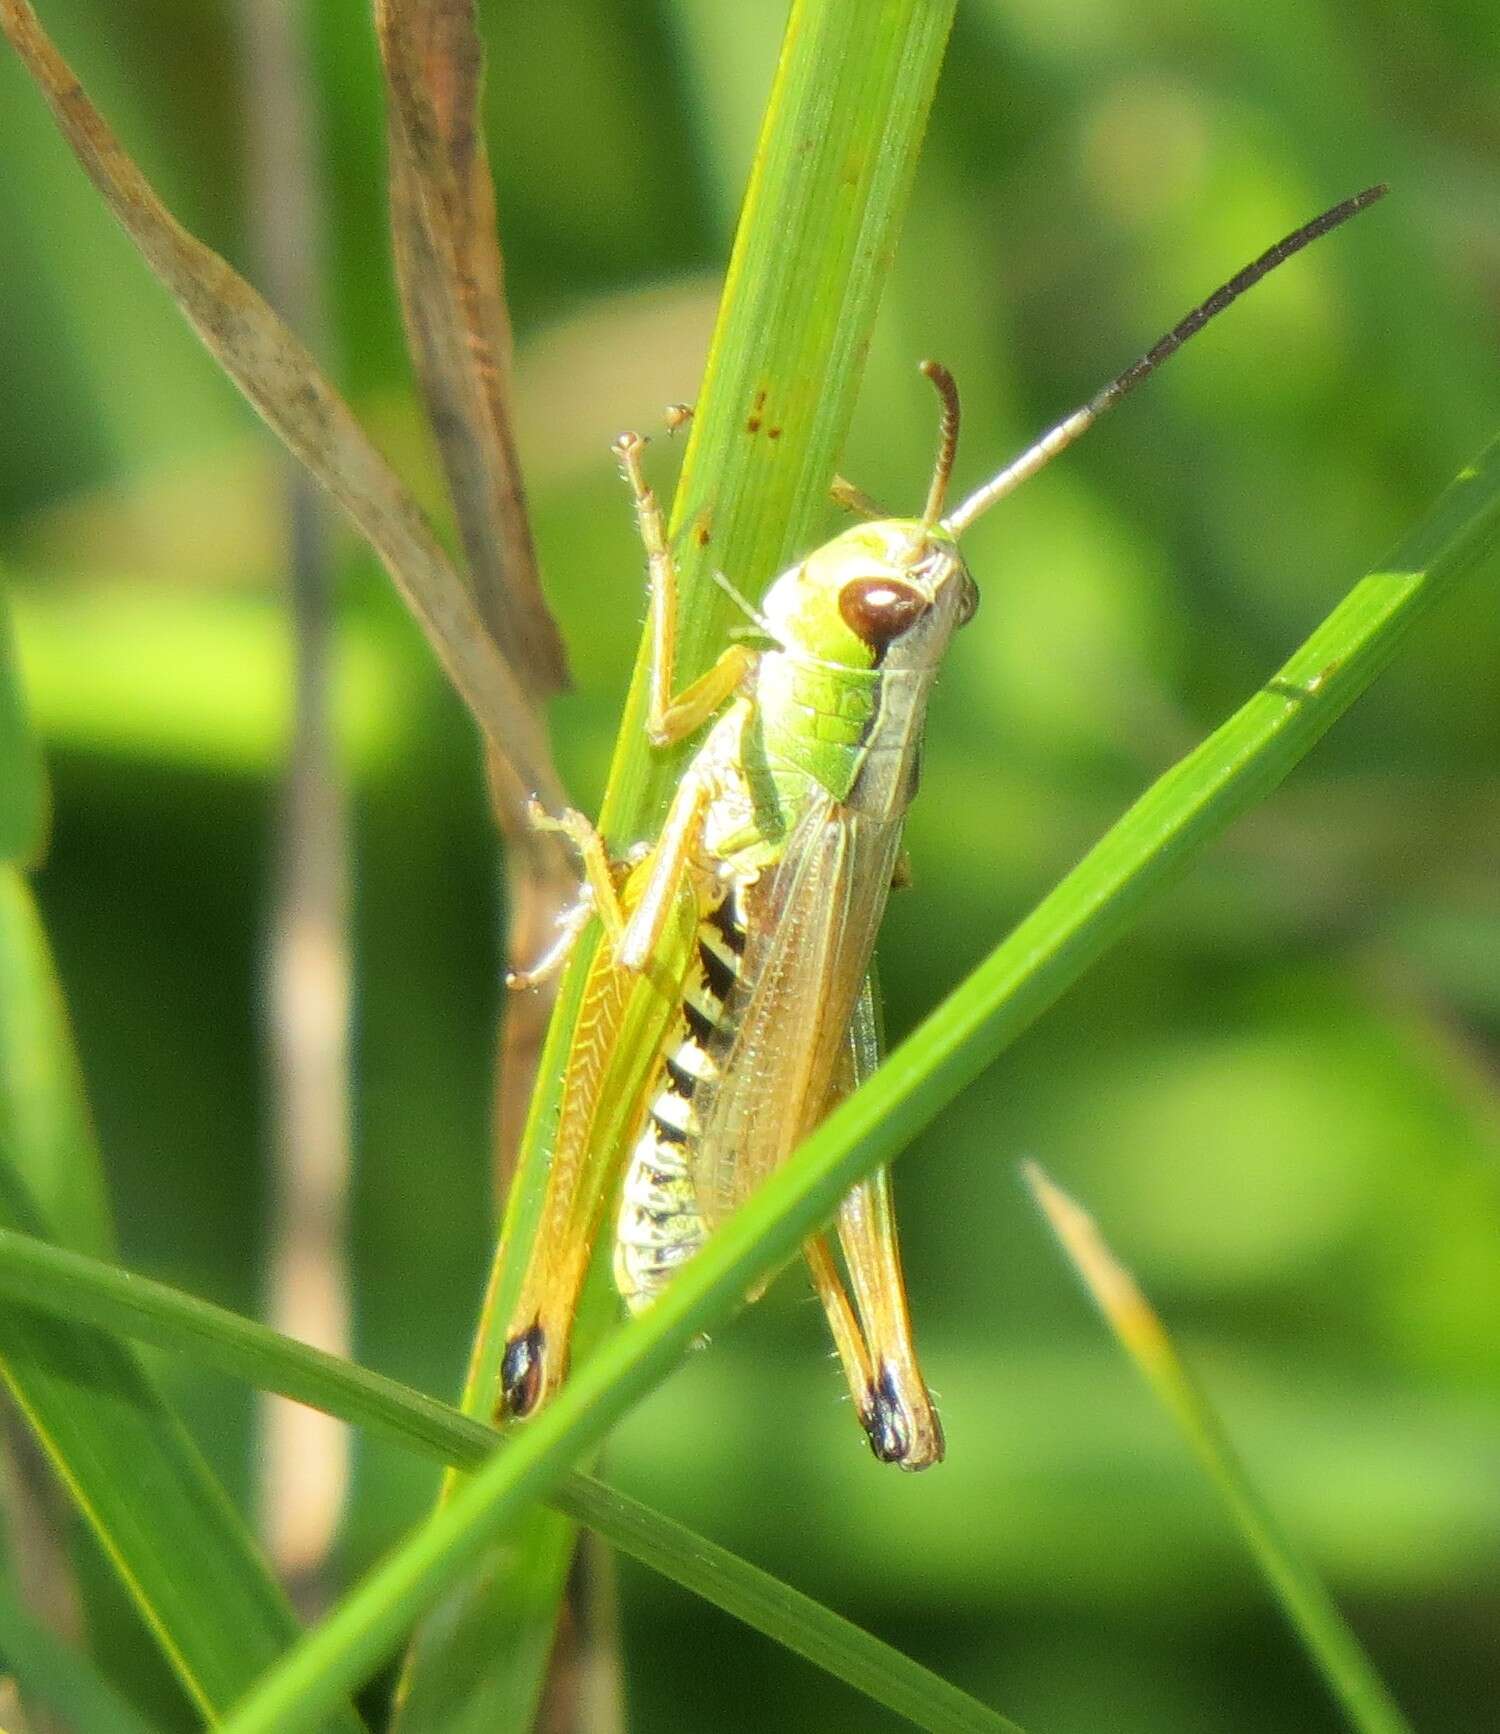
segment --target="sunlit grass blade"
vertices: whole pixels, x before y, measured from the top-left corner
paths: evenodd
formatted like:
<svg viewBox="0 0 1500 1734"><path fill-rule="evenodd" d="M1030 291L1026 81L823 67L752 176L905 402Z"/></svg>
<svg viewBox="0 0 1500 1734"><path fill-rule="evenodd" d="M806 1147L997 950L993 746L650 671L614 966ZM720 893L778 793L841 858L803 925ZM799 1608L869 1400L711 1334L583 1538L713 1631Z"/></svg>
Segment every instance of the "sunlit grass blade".
<svg viewBox="0 0 1500 1734"><path fill-rule="evenodd" d="M455 1468L474 1470L494 1451L500 1437L493 1429L406 1386L291 1339L260 1323L158 1283L24 1234L0 1228L0 1294L8 1303L175 1351L260 1388L290 1397ZM558 1511L589 1527L612 1545L737 1617L920 1726L986 1734L1016 1734L1016 1726L805 1595L659 1513L585 1475L572 1473L548 1497Z"/></svg>
<svg viewBox="0 0 1500 1734"><path fill-rule="evenodd" d="M206 346L267 423L335 498L380 558L495 753L510 763L519 786L554 800L561 794L542 723L513 667L498 651L478 609L415 501L304 347L255 290L223 260L179 226L91 103L25 0L0 0L0 27L28 68L82 166Z"/></svg>
<svg viewBox="0 0 1500 1734"><path fill-rule="evenodd" d="M556 1398L361 1584L249 1698L231 1724L236 1734L306 1725L293 1719L357 1681L385 1655L401 1630L450 1585L512 1516L540 1496L678 1361L693 1339L732 1313L759 1280L792 1257L806 1233L828 1220L852 1183L891 1159L1128 928L1146 900L1279 782L1386 666L1416 624L1500 538L1500 443L1468 466L1386 564L1357 584L1274 676L1215 732L1156 782L1050 894L712 1238L648 1311L608 1338Z"/></svg>
<svg viewBox="0 0 1500 1734"><path fill-rule="evenodd" d="M1177 1352L1161 1320L1129 1272L1114 1256L1090 1215L1033 1163L1026 1163L1022 1172L1057 1238L1127 1353L1173 1418L1238 1527L1258 1567L1351 1724L1361 1734L1410 1734L1410 1727L1317 1574L1282 1533L1239 1458L1220 1419Z"/></svg>
<svg viewBox="0 0 1500 1734"><path fill-rule="evenodd" d="M108 1335L13 1306L0 1308L0 1372L64 1485L191 1698L203 1712L217 1714L292 1641L298 1630L293 1614L223 1492L131 1351ZM105 1248L111 1237L97 1159L58 983L28 889L13 869L0 869L0 1224L36 1235L45 1226L75 1246ZM337 1726L357 1727L351 1712L329 1711Z"/></svg>
<svg viewBox="0 0 1500 1734"><path fill-rule="evenodd" d="M408 338L445 472L479 610L532 693L539 699L565 686L567 677L561 638L544 601L529 526L510 410L511 337L480 102L483 65L472 0L378 0L375 13L389 100L392 237Z"/></svg>
<svg viewBox="0 0 1500 1734"><path fill-rule="evenodd" d="M80 1730L109 1730L111 1734L153 1734L153 1728L82 1655L68 1647L32 1618L10 1594L0 1587L0 1671L13 1676L29 1703L43 1705L63 1720L63 1726Z"/></svg>
<svg viewBox="0 0 1500 1734"><path fill-rule="evenodd" d="M954 0L870 0L855 8L834 0L795 0L743 204L708 362L668 525L679 579L678 680L682 685L715 660L730 626L743 623L714 574L728 574L742 593L754 599L780 568L808 547L852 419L874 321L897 244L955 9ZM601 829L623 845L646 833L672 785L683 754L652 750L645 737L647 646L644 639L601 814Z"/></svg>
<svg viewBox="0 0 1500 1734"><path fill-rule="evenodd" d="M838 0L801 0L793 7L748 189L671 522L682 587L677 677L684 682L714 659L735 616L713 575L722 570L753 595L805 538L828 485L851 417L868 339L898 236L954 9L952 0L873 0L854 9ZM572 1038L590 946L585 944L564 979L543 1053L496 1266L475 1341L463 1405L469 1413L488 1415L494 1399L506 1320L521 1272L510 1252L528 1244L540 1203L557 1086ZM466 1618L446 1606L432 1633L421 1632L408 1669L403 1734L431 1725L418 1713L425 1693L441 1700L445 1728L456 1725L455 1680L468 1677L473 1652L493 1659L506 1608L544 1606L536 1585L549 1580L560 1587L568 1542L550 1530L507 1549L517 1574L533 1574L523 1597L510 1584L493 1598L478 1594ZM680 756L655 752L645 744L644 649L624 717L600 822L613 840L625 846L651 834ZM574 1336L574 1359L582 1360L616 1310L600 1285L587 1297ZM489 1727L499 1710L475 1700L473 1727ZM535 1691L506 1686L508 1713ZM621 537L628 535L629 506L620 490Z"/></svg>
<svg viewBox="0 0 1500 1734"><path fill-rule="evenodd" d="M0 862L32 862L42 853L48 825L48 795L39 747L28 723L6 597L0 591Z"/></svg>

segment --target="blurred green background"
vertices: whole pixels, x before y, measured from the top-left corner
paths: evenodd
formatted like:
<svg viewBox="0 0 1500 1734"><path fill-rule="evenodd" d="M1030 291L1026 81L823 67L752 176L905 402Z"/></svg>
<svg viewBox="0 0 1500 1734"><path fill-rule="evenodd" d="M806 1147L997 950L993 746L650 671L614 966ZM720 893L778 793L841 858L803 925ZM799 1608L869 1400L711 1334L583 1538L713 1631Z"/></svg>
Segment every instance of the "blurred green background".
<svg viewBox="0 0 1500 1734"><path fill-rule="evenodd" d="M790 1277L633 1416L609 1449L607 1474L883 1634L1040 1733L1331 1730L1336 1719L1179 1443L1097 1322L1020 1188L1016 1160L1031 1154L1091 1205L1198 1365L1273 1505L1314 1556L1419 1727L1477 1732L1500 1724L1500 1210L1499 629L1491 571L1472 581L1285 789L1249 819L904 1159L897 1174L914 1307L951 1447L943 1469L914 1481L876 1466L845 1409L817 1312ZM925 489L935 418L914 361L940 355L966 393L960 486L978 481L1271 239L1368 181L1389 179L1393 197L1267 284L970 540L984 603L938 690L910 841L916 888L893 899L881 950L892 1034L905 1032L1149 781L1251 690L1495 429L1500 398L1500 14L1479 0L1424 5L964 0L844 469L881 500L912 510ZM38 886L70 997L129 1264L250 1311L263 1277L266 1115L260 968L288 682L272 445L150 283L5 57L0 195L0 546L28 693L54 776L55 834ZM784 13L773 0L487 0L492 138L518 347L520 431L544 568L577 683L552 709L563 766L583 806L595 806L643 612L640 555L607 442L693 394ZM358 1090L352 1257L359 1357L440 1395L456 1392L490 1243L486 1134L500 916L471 732L370 560L343 543L339 704L355 826ZM46 0L46 22L179 216L232 259L249 261L240 34L228 0ZM413 406L387 260L377 63L364 0L319 0L309 10L324 180L334 370L405 469L435 493ZM644 1730L887 1727L861 1700L641 1570L621 1580L632 1725ZM356 1574L426 1506L434 1475L391 1450L360 1448L338 1573ZM236 1495L248 1501L254 1448L248 1395L167 1361L161 1372ZM659 440L651 459L665 486L678 455Z"/></svg>

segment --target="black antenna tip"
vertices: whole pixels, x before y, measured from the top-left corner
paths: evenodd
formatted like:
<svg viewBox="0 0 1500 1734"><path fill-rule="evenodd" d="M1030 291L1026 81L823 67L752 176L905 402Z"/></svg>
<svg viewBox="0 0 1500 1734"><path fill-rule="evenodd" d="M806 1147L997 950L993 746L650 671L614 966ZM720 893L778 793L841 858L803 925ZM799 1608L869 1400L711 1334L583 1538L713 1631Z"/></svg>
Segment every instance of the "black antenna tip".
<svg viewBox="0 0 1500 1734"><path fill-rule="evenodd" d="M1303 249L1386 195L1390 188L1384 183L1376 183L1326 210L1284 238L1239 271L1176 324L1156 344L965 501L944 519L947 528L957 535L1080 436L1102 415L1163 363L1191 337L1270 272Z"/></svg>
<svg viewBox="0 0 1500 1734"><path fill-rule="evenodd" d="M1199 330L1263 278L1314 241L1323 237L1387 194L1386 183L1377 183L1325 210L1254 259L1181 320L1148 351L1097 394L1086 407L1090 417L1096 417L1148 376Z"/></svg>
<svg viewBox="0 0 1500 1734"><path fill-rule="evenodd" d="M1348 219L1386 196L1390 190L1387 183L1381 182L1372 185L1333 206L1298 232L1298 236L1304 236L1308 239L1316 238L1339 226Z"/></svg>

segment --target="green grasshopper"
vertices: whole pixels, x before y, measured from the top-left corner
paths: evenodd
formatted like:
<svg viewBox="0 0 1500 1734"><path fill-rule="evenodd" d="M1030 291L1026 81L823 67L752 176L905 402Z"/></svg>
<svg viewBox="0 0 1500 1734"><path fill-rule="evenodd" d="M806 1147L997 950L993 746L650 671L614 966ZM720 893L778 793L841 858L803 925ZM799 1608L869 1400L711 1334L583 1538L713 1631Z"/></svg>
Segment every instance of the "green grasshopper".
<svg viewBox="0 0 1500 1734"><path fill-rule="evenodd" d="M655 745L670 746L717 719L682 775L656 842L617 865L581 814L532 818L569 835L584 865L585 888L547 958L512 983L524 987L557 968L591 920L605 933L591 963L565 1078L540 1223L508 1330L501 1375L501 1417L530 1414L564 1379L572 1316L610 1191L619 1189L613 1272L629 1308L642 1309L719 1224L879 1062L879 1041L870 975L874 938L898 864L903 818L915 792L928 694L955 631L973 617L979 596L958 540L977 519L1070 444L1202 326L1277 265L1384 194L1377 186L1331 208L1240 271L1107 386L951 511L944 511L959 436L959 396L946 368L922 364L943 405L938 457L921 516L872 520L845 531L775 579L760 611L743 604L766 648L734 643L702 677L673 694L677 580L657 501L643 474L639 435L615 442L648 556L652 645L647 732ZM882 1171L846 1196L835 1223L852 1300L824 1235L804 1247L861 1422L877 1458L916 1470L941 1460L944 1436L913 1345L887 1174Z"/></svg>

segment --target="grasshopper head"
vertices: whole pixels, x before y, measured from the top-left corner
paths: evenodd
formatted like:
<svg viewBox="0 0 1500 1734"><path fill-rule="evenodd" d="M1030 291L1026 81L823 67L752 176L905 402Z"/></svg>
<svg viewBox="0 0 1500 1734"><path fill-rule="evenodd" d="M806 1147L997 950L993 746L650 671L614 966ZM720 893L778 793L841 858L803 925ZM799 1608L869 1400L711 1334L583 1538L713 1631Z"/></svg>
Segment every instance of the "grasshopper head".
<svg viewBox="0 0 1500 1734"><path fill-rule="evenodd" d="M932 671L942 659L954 630L971 619L978 605L978 590L942 513L957 447L960 415L957 388L947 368L927 360L921 370L937 390L942 408L939 450L923 514L920 519L888 519L860 525L839 535L779 579L767 594L764 617L786 648L841 667L890 673Z"/></svg>
<svg viewBox="0 0 1500 1734"><path fill-rule="evenodd" d="M836 666L887 673L931 670L941 661L954 630L972 617L978 602L977 588L953 537L939 525L916 520L893 519L857 526L836 537L778 579L765 598L764 615L773 633L787 649Z"/></svg>

